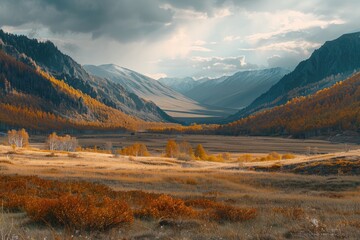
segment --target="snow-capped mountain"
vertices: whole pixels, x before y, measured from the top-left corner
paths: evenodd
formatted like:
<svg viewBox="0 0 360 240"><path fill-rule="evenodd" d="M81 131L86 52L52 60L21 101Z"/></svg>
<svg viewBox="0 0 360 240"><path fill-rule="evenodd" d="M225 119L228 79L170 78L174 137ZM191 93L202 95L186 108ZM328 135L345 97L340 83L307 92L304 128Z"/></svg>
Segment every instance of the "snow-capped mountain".
<svg viewBox="0 0 360 240"><path fill-rule="evenodd" d="M145 99L153 102L172 117L182 118L213 117L221 117L229 113L225 111L214 111L194 100L190 99L187 97L156 80L126 68L121 67L114 64L106 64L104 65L97 66L91 65L85 65L84 67L90 74L108 79L123 86L127 90Z"/></svg>
<svg viewBox="0 0 360 240"><path fill-rule="evenodd" d="M190 77L182 78L170 78L166 77L168 78L162 78L158 80L161 83L177 91L177 92L184 93L190 90L200 84L201 84L201 81L197 81Z"/></svg>
<svg viewBox="0 0 360 240"><path fill-rule="evenodd" d="M245 107L253 101L257 97L268 90L273 85L279 81L283 76L290 71L280 68L248 71L239 72L229 77L224 77L217 79L203 82L192 89L183 94L201 103L205 103L211 105L221 107L235 108L239 109Z"/></svg>

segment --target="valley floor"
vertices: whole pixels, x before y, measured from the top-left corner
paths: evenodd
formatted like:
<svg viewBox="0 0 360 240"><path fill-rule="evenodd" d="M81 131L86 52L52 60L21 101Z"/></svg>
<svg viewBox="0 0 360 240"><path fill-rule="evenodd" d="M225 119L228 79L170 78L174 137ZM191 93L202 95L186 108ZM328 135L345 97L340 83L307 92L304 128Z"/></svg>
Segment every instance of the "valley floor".
<svg viewBox="0 0 360 240"><path fill-rule="evenodd" d="M258 213L255 219L242 222L227 222L219 223L201 220L176 220L175 224L164 224L157 220L144 220L136 219L133 226L103 233L83 233L75 235L75 239L238 239L360 239L360 178L357 172L339 170L334 174L319 176L317 171L296 172L287 167L329 162L333 159L345 159L352 163L346 167L360 168L360 151L354 144L351 151L341 151L343 145L324 142L311 143L325 153L314 155L305 155L305 147L309 142L295 144L294 140L275 139L272 143L268 138L265 145L280 141L284 152L288 152L287 144L293 144L293 152L298 152L294 159L256 162L240 162L233 159L223 162L193 161L183 161L158 156L154 157L130 157L96 153L80 152L72 154L64 153L51 154L47 151L35 148L12 150L7 146L0 146L0 175L35 175L47 179L86 181L104 184L118 191L141 190L146 192L163 193L183 199L204 198L243 208L256 208ZM12 236L25 236L24 239L54 238L54 232L59 235L64 234L61 229L52 229L46 226L29 224L25 215L21 213L5 213L0 216L0 238ZM204 143L213 153L221 151L217 148L211 148L213 136L205 136ZM231 137L221 142L226 146L231 145ZM92 139L83 137L79 141L83 143ZM156 141L149 141L155 146L163 144ZM243 141L244 145L250 145L254 142L250 141ZM258 151L259 157L269 150ZM324 168L327 164L318 166Z"/></svg>

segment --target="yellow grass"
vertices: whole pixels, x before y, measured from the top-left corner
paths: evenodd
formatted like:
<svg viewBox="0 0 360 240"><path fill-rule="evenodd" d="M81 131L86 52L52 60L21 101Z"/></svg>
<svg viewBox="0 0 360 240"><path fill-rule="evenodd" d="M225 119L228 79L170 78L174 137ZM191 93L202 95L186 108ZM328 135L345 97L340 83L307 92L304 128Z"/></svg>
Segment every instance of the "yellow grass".
<svg viewBox="0 0 360 240"><path fill-rule="evenodd" d="M61 180L79 180L100 183L118 191L141 190L147 192L170 195L177 199L183 199L186 205L190 200L207 199L241 209L256 209L256 218L245 222L227 221L223 223L209 220L224 213L234 219L241 213L225 208L219 208L216 212L210 211L204 217L193 219L136 219L130 227L99 233L96 237L101 239L144 238L153 239L159 237L178 239L289 239L357 239L360 235L359 225L360 221L360 176L335 175L331 176L299 175L279 172L256 172L247 170L257 166L271 167L275 164L283 167L289 164L320 161L335 157L360 156L360 150L312 156L294 156L296 158L266 161L243 161L240 166L238 161L211 162L207 161L188 161L159 157L127 157L101 153L77 152L75 157L67 153L55 152L56 157L46 157L49 152L32 149L17 149L15 153L9 154L10 147L0 145L0 175L36 175L42 178ZM95 238L96 232L68 233L62 228L53 229L46 226L27 225L28 218L20 213L6 213L0 213L0 219L7 219L0 222L0 230L12 226L11 235L31 236L35 239L52 239L56 236L73 235L75 239L82 239L79 235ZM155 211L155 215L159 213L163 202L152 202L148 211ZM199 210L203 211L207 203L197 204ZM184 206L179 203L185 214L191 214ZM236 158L240 154L231 154L232 159ZM257 154L252 154L255 159L261 157Z"/></svg>

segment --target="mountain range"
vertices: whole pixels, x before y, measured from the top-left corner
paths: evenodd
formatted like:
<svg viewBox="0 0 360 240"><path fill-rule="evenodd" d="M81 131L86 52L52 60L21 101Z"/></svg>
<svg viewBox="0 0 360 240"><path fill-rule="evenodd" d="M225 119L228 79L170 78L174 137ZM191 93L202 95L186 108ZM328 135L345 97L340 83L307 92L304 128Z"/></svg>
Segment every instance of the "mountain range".
<svg viewBox="0 0 360 240"><path fill-rule="evenodd" d="M251 104L234 115L229 117L226 121L230 122L242 118L259 111L283 104L296 97L310 95L321 89L331 86L337 82L345 79L360 69L360 32L355 33L346 34L332 41L328 41L318 49L313 52L309 59L303 61L290 73L286 75L266 92L254 100Z"/></svg>
<svg viewBox="0 0 360 240"><path fill-rule="evenodd" d="M186 94L186 92L192 89L200 84L204 81L208 80L209 79L201 80L196 80L191 77L180 78L176 78L164 77L166 78L161 78L157 80L164 85L165 85L180 93L185 94Z"/></svg>
<svg viewBox="0 0 360 240"><path fill-rule="evenodd" d="M356 73L351 77L343 81L337 83L331 87L321 90L314 94L306 97L300 97L294 98L285 104L253 115L225 125L220 126L217 131L221 134L240 135L289 135L303 138L322 135L334 135L346 131L350 131L355 135L360 136L360 73Z"/></svg>
<svg viewBox="0 0 360 240"><path fill-rule="evenodd" d="M279 81L285 74L289 73L289 71L281 68L268 69L247 71L241 71L229 77L225 76L214 80L203 81L193 88L183 94L199 102L219 107L226 107L236 109L241 109L249 105L255 98L268 90L273 85Z"/></svg>
<svg viewBox="0 0 360 240"><path fill-rule="evenodd" d="M319 132L345 129L356 130L359 119L358 90L360 77L357 73L360 68L360 33L345 34L337 39L327 42L313 53L308 59L303 61L291 72L281 68L274 68L239 72L232 75L214 79L205 78L197 80L190 78L179 79L167 78L156 80L129 69L113 64L81 66L69 56L64 54L50 41L42 42L22 36L6 33L0 30L0 128L5 129L11 126L23 126L34 130L61 129L144 129L155 122L182 122L232 123L219 128L219 132L230 134L289 134L305 136ZM330 109L338 115L332 118ZM350 121L347 125L343 119ZM350 77L343 83L338 83Z"/></svg>
<svg viewBox="0 0 360 240"><path fill-rule="evenodd" d="M129 92L121 85L103 78L95 77L90 75L83 69L81 65L76 62L70 57L64 54L50 41L40 42L35 39L30 39L24 36L20 36L6 33L0 30L0 50L20 61L35 69L38 68L56 78L62 80L70 86L77 89L104 104L108 106L119 110L129 115L134 116L149 121L153 121L174 122L174 119L169 116L151 101L144 100L135 94Z"/></svg>
<svg viewBox="0 0 360 240"><path fill-rule="evenodd" d="M224 117L229 113L226 108L217 108L210 105L200 103L195 100L189 98L169 87L156 80L129 69L112 64L106 64L98 66L90 65L85 65L84 69L92 75L105 79L122 86L129 92L133 93L140 97L149 101L152 101L169 115L177 119L184 121L191 121L198 118L219 118Z"/></svg>

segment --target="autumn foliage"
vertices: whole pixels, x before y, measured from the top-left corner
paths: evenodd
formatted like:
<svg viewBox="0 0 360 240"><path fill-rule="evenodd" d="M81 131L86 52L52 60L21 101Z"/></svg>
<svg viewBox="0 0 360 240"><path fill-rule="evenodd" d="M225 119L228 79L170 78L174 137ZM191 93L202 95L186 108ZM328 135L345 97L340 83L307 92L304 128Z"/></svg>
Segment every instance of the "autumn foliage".
<svg viewBox="0 0 360 240"><path fill-rule="evenodd" d="M360 129L360 72L352 77L344 81L336 83L334 86L319 91L315 94L307 97L302 97L296 98L281 106L271 109L223 126L219 126L217 133L234 135L245 134L267 135L272 134L290 134L296 136L303 136L303 137L336 131L342 131L346 130L357 131Z"/></svg>
<svg viewBox="0 0 360 240"><path fill-rule="evenodd" d="M29 136L25 129L18 130L18 131L13 129L13 130L8 131L8 141L9 145L19 147L19 148L26 147L29 145Z"/></svg>
<svg viewBox="0 0 360 240"><path fill-rule="evenodd" d="M168 140L168 141L165 148L165 156L167 157L174 158L178 156L179 154L179 147L177 143L175 142L177 141L175 141L171 139L172 140Z"/></svg>
<svg viewBox="0 0 360 240"><path fill-rule="evenodd" d="M184 201L180 199L176 199L170 196L166 195L160 195L157 199L153 199L148 205L141 209L136 212L136 215L141 218L156 218L154 219L163 218L194 218L197 212L190 207L186 206Z"/></svg>
<svg viewBox="0 0 360 240"><path fill-rule="evenodd" d="M119 152L121 155L132 156L150 156L150 153L149 153L146 145L141 143L136 143L132 145L124 148L119 151Z"/></svg>
<svg viewBox="0 0 360 240"><path fill-rule="evenodd" d="M17 127L23 127L29 130L43 131L80 130L137 130L158 127L162 128L168 126L166 123L150 123L125 114L119 110L108 106L94 98L71 86L61 79L56 79L51 75L37 68L33 68L19 61L0 50L0 122L0 129L7 129ZM175 124L169 124L170 127Z"/></svg>
<svg viewBox="0 0 360 240"><path fill-rule="evenodd" d="M226 222L243 221L249 220L254 218L258 215L256 209L250 208L241 208L206 199L185 200L162 194L162 195L140 191L115 191L106 186L102 185L85 182L45 180L34 176L6 176L0 175L0 200L5 210L25 212L31 221L54 226L62 226L67 228L71 231L75 230L102 231L125 225L132 224L135 218L146 219L200 219L208 221Z"/></svg>
<svg viewBox="0 0 360 240"><path fill-rule="evenodd" d="M77 139L74 137L69 136L71 135L59 136L54 132L53 133L49 135L47 140L47 144L50 150L55 151L53 150L64 151L72 152L76 150L77 146Z"/></svg>

